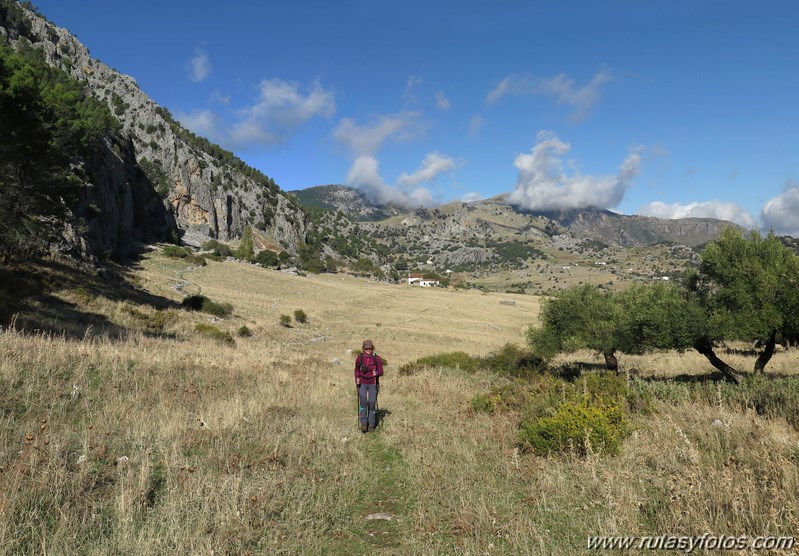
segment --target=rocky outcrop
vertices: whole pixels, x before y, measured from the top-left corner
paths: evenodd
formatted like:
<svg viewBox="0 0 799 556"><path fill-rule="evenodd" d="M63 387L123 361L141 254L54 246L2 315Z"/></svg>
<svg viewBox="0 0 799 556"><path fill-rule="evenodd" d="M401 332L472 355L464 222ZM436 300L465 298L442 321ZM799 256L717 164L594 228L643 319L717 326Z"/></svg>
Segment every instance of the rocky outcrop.
<svg viewBox="0 0 799 556"><path fill-rule="evenodd" d="M142 213L155 214L155 200L149 195L141 193L146 182L156 191L163 207L170 215L177 229L223 240L240 238L246 225L255 227L291 253L295 253L306 234L307 218L298 204L286 196L270 178L246 165L230 153L185 129L140 89L133 77L119 73L91 56L89 50L67 30L56 26L38 14L25 10L29 23L22 28L0 20L0 29L12 47L30 43L42 51L48 64L61 69L86 84L94 96L106 102L123 127L118 149L126 153L122 157L110 147L98 154L90 175L97 180L112 179L112 183L91 182L87 195L114 214L118 211L133 218L123 221L119 230L93 235L89 241L100 241L103 248L130 237L147 236L151 232L138 229ZM145 207L131 208L125 199L110 200L114 193L125 195L134 202L144 201Z"/></svg>

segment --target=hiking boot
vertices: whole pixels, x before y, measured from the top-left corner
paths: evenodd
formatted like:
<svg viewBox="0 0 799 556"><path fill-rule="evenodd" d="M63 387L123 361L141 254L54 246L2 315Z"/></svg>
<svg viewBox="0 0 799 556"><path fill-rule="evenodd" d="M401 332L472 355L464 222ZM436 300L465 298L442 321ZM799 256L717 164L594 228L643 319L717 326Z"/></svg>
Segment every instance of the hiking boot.
<svg viewBox="0 0 799 556"><path fill-rule="evenodd" d="M369 426L368 428L368 432L374 432L375 428L374 426Z"/></svg>
<svg viewBox="0 0 799 556"><path fill-rule="evenodd" d="M365 425L361 425L361 429L362 433L366 433L368 430L367 425L363 424Z"/></svg>

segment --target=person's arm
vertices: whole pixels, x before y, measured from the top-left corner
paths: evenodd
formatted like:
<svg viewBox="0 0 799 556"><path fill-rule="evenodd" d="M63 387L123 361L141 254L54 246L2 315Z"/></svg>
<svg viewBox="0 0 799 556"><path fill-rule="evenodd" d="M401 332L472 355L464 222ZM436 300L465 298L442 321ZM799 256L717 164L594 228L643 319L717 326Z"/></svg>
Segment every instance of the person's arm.
<svg viewBox="0 0 799 556"><path fill-rule="evenodd" d="M354 375L356 387L360 386L360 373L361 357L360 355L356 357L354 372Z"/></svg>
<svg viewBox="0 0 799 556"><path fill-rule="evenodd" d="M375 357L376 361L376 372L378 377L383 375L383 366L382 359L379 355Z"/></svg>

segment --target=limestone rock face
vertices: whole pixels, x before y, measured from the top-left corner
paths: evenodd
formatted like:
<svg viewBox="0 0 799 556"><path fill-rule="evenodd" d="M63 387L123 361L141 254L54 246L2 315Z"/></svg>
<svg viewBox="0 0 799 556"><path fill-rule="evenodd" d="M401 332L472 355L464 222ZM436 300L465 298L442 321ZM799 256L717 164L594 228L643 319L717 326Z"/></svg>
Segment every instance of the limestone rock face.
<svg viewBox="0 0 799 556"><path fill-rule="evenodd" d="M143 224L154 225L142 217L165 211L171 216L159 216L154 228L161 230L170 220L181 234L187 231L223 240L239 239L247 225L253 226L294 255L306 234L306 216L297 203L287 197L270 178L246 165L231 154L186 130L162 107L141 90L133 77L119 73L92 57L88 49L67 30L56 26L37 14L26 10L30 25L26 30L17 29L0 20L0 39L13 47L29 42L42 51L48 64L63 70L76 79L85 83L94 96L106 102L122 125L122 144L115 149L126 153L122 156L109 144L98 153L89 173L94 181L88 183L87 199L92 198L101 210L120 217L119 229L91 235L91 242L99 241L102 249L132 237L154 235L138 227ZM158 196L143 194L148 185ZM134 206L143 201L145 206Z"/></svg>

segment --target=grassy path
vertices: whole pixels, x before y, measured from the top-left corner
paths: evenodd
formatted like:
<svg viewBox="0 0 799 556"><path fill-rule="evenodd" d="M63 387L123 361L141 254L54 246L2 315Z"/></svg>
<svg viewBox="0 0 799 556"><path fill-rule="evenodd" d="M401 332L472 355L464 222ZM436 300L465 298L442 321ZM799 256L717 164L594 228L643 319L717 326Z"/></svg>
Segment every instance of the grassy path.
<svg viewBox="0 0 799 556"><path fill-rule="evenodd" d="M330 545L330 554L374 554L376 550L381 554L404 554L408 552L403 540L408 538L414 526L412 516L416 502L414 491L409 472L409 466L400 450L393 446L381 423L375 432L366 434L357 431L352 440L358 443L358 449L362 456L362 461L368 468L359 470L358 476L363 477L352 487L358 490L358 502L350 513L350 525L344 534Z"/></svg>

